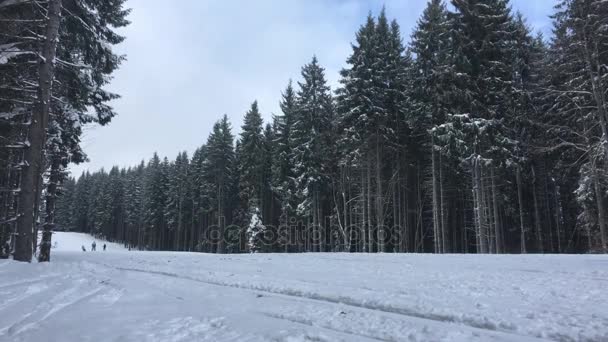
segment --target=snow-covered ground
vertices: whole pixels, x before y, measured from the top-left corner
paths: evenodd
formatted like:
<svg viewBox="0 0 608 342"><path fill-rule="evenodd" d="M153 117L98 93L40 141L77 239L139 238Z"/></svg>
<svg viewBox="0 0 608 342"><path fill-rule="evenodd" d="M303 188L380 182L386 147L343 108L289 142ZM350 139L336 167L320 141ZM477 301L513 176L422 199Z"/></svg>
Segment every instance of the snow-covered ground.
<svg viewBox="0 0 608 342"><path fill-rule="evenodd" d="M217 255L163 252L130 252L113 243L105 253L98 240L98 252L89 252L92 237L62 232L53 236L57 244L49 264L27 264L0 260L0 341L321 341L530 341L547 340L570 341L608 341L608 256L509 255L499 256L452 255L340 254L299 254ZM81 244L87 246L87 252L80 251Z"/></svg>
<svg viewBox="0 0 608 342"><path fill-rule="evenodd" d="M106 251L124 251L125 247L120 244L97 239L90 235L82 233L62 232L55 232L53 235L53 245L51 253L53 257L55 252L70 252L68 251L78 252L82 251L82 246L84 246L87 251L91 251L92 242L96 242L96 251L103 251L103 245L106 244Z"/></svg>

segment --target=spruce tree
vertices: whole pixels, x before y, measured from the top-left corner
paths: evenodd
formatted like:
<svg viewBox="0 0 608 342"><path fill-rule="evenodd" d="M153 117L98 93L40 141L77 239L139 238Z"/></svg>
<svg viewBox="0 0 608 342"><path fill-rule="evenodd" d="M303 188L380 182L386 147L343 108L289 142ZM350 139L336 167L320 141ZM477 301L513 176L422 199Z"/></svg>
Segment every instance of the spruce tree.
<svg viewBox="0 0 608 342"><path fill-rule="evenodd" d="M297 94L297 114L291 129L292 161L296 178L297 196L298 200L297 209L298 215L309 218L309 232L314 240L310 240L313 251L323 251L325 247L325 239L327 235L324 219L325 218L323 201L328 198L328 187L330 183L328 177L332 160L328 152L331 147L333 118L333 101L325 77L324 70L318 63L317 57L313 57L312 61L303 67L301 72L303 81L298 83L299 87Z"/></svg>
<svg viewBox="0 0 608 342"><path fill-rule="evenodd" d="M240 140L239 165L239 194L243 208L250 218L261 208L265 186L264 183L264 150L263 121L259 111L257 101L253 101L250 109L245 115Z"/></svg>
<svg viewBox="0 0 608 342"><path fill-rule="evenodd" d="M224 253L226 249L224 243L226 239L225 229L227 224L231 223L229 219L231 212L230 193L233 189L232 184L232 180L235 160L233 142L234 139L231 130L231 126L226 115L221 120L216 122L206 144L207 148L207 157L203 164L203 171L206 180L210 186L211 191L209 195L210 204L214 210L216 218L216 223L220 239L217 252Z"/></svg>
<svg viewBox="0 0 608 342"><path fill-rule="evenodd" d="M290 158L292 157L291 132L291 128L294 120L297 114L296 96L291 80L282 95L282 99L280 104L282 115L274 116L273 128L274 132L272 168L272 190L280 205L280 212L278 230L280 249L287 251L289 248L289 241L293 240L290 227L292 219L295 219L295 203L296 185L294 179L295 172Z"/></svg>

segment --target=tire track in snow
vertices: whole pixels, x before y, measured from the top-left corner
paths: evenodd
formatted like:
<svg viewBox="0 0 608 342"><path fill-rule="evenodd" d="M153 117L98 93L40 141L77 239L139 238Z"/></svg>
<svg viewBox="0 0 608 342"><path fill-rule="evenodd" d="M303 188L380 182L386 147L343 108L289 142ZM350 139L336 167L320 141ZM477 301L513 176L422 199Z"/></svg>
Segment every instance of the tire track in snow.
<svg viewBox="0 0 608 342"><path fill-rule="evenodd" d="M349 330L345 330L337 329L329 325L317 325L310 321L310 320L293 317L289 317L285 315L268 313L262 312L264 316L275 319L284 320L293 323L300 324L312 327L321 328L336 332L343 334L370 339L378 341L389 342L394 342L398 340L392 339L386 339L375 336L364 334L359 333Z"/></svg>
<svg viewBox="0 0 608 342"><path fill-rule="evenodd" d="M70 299L66 302L62 302L61 299L66 298L70 298L70 295L77 291L73 288L61 292L43 305L39 305L35 310L27 314L20 320L6 327L0 329L0 334L4 334L6 333L11 336L15 336L35 327L35 326L51 317L55 314L81 302L93 297L103 290L101 286L83 295Z"/></svg>
<svg viewBox="0 0 608 342"><path fill-rule="evenodd" d="M46 276L35 278L25 280L17 281L18 282L0 284L0 290L6 289L7 288L25 285L35 284L45 280L47 280L61 277L58 275L53 275L49 276Z"/></svg>
<svg viewBox="0 0 608 342"><path fill-rule="evenodd" d="M202 279L170 272L147 270L125 267L118 267L99 262L98 265L117 270L143 273L163 276L218 286L234 288L286 296L289 297L300 298L334 304L339 304L361 309L386 313L395 314L407 317L411 317L446 324L450 323L491 332L496 332L533 339L538 339L538 336L520 333L510 326L503 326L490 321L486 318L480 319L473 317L461 317L431 313L427 313L416 311L410 308L393 306L387 304L362 301L346 296L330 296L317 293L304 291L296 289L284 289L258 284L250 284L235 282L229 282L216 279Z"/></svg>

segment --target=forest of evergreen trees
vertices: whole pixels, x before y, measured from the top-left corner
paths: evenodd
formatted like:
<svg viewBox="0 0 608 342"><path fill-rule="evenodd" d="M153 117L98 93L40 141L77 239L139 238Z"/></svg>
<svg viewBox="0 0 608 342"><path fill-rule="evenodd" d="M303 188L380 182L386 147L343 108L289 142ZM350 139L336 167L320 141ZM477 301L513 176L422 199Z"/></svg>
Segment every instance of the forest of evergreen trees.
<svg viewBox="0 0 608 342"><path fill-rule="evenodd" d="M226 116L218 120L208 138L190 157L185 151L172 160L155 155L147 162L128 168L115 167L63 180L56 208L57 229L91 233L138 249L192 251L219 253L258 252L330 252L551 253L608 252L608 0L562 0L556 5L551 38L532 33L521 14L512 11L508 0L452 0L449 9L442 0L430 0L407 45L396 21L390 21L384 10L376 17L370 14L357 33L337 90L329 88L321 62L314 58L302 68L298 81L288 83L282 94L281 113L265 124L256 101L246 113L238 138ZM8 168L2 181L3 187L12 176ZM53 179L44 192L55 191ZM10 192L3 192L4 209ZM77 152L69 160L79 161Z"/></svg>
<svg viewBox="0 0 608 342"><path fill-rule="evenodd" d="M114 30L129 25L126 17L130 11L123 8L126 0L0 0L0 258L7 258L11 253L15 260L29 262L38 246L38 260L50 261L51 240L54 223L55 202L69 163L78 163L87 159L81 147L81 138L84 124L107 124L117 114L108 103L119 96L103 89L125 57L114 54L112 47L125 39ZM41 242L37 241L39 229L43 232Z"/></svg>

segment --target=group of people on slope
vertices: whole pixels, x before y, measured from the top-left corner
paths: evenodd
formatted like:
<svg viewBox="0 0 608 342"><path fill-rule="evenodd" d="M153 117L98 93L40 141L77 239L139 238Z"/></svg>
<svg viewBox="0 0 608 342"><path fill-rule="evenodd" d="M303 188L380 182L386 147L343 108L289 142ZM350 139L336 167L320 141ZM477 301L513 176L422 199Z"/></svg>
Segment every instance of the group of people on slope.
<svg viewBox="0 0 608 342"><path fill-rule="evenodd" d="M91 251L96 251L96 242L94 241L91 245ZM106 251L107 246L106 245L104 242L103 247L103 251ZM82 248L81 246L83 252L86 252L86 249L84 245L82 245Z"/></svg>

